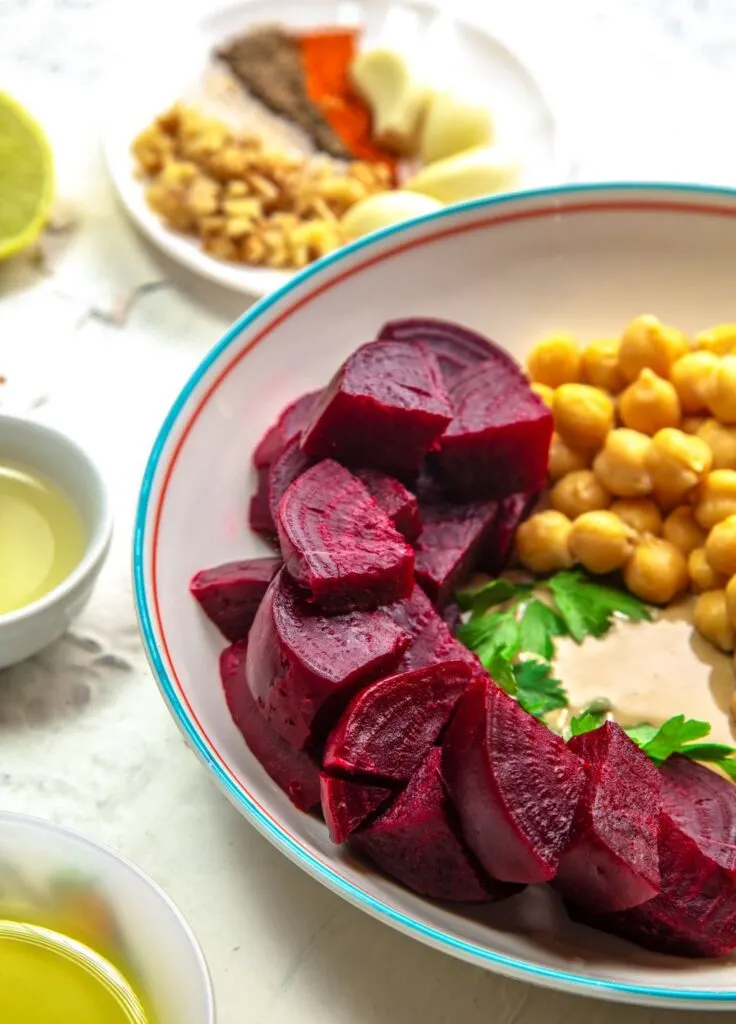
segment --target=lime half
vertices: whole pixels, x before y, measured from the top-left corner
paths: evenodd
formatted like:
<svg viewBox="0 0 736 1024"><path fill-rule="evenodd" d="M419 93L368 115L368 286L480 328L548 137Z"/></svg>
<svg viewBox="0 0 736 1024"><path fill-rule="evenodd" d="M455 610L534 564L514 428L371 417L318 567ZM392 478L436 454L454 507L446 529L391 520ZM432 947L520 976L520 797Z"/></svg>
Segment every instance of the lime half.
<svg viewBox="0 0 736 1024"><path fill-rule="evenodd" d="M41 232L47 220L53 196L53 161L50 145L42 129L26 110L8 95L0 91L0 260L19 252L33 242Z"/></svg>

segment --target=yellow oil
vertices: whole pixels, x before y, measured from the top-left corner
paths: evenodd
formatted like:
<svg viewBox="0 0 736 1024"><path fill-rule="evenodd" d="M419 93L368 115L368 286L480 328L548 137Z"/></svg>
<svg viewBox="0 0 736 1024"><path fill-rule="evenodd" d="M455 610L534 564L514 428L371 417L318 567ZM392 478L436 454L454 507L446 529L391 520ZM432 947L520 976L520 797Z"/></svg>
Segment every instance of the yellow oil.
<svg viewBox="0 0 736 1024"><path fill-rule="evenodd" d="M5 1024L153 1024L133 988L116 967L92 949L51 929L13 921L0 921L0 1020Z"/></svg>
<svg viewBox="0 0 736 1024"><path fill-rule="evenodd" d="M55 484L16 464L0 462L0 615L15 611L41 598L64 580L81 560L85 547L85 532L80 514L65 492Z"/></svg>

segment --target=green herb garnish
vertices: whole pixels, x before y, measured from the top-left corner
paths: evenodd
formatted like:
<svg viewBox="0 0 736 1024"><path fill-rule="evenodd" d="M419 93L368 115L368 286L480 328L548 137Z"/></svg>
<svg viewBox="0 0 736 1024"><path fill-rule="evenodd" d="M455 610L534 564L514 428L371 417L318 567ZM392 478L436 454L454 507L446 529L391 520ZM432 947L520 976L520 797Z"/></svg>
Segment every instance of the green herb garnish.
<svg viewBox="0 0 736 1024"><path fill-rule="evenodd" d="M646 606L636 598L622 591L595 583L579 571L558 572L547 581L556 605L569 633L578 644L588 636L601 637L611 628L615 613L632 621L651 620L651 615Z"/></svg>
<svg viewBox="0 0 736 1024"><path fill-rule="evenodd" d="M520 661L512 667L516 683L516 696L519 704L536 717L541 718L548 712L566 707L568 703L568 696L560 680L554 677L552 666L547 662L531 658Z"/></svg>

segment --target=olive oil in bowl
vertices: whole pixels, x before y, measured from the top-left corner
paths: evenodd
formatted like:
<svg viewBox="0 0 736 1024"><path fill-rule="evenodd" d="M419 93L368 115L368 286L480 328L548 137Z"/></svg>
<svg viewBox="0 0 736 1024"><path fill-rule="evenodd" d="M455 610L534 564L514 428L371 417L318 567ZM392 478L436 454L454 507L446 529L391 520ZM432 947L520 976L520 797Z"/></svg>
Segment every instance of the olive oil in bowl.
<svg viewBox="0 0 736 1024"><path fill-rule="evenodd" d="M63 582L79 563L84 553L86 541L82 518L72 501L59 486L18 464L0 461L0 615L17 611L41 598Z"/></svg>
<svg viewBox="0 0 736 1024"><path fill-rule="evenodd" d="M0 921L0 1020L6 1024L153 1024L133 988L121 972L102 956L83 944L47 928L11 921Z"/></svg>

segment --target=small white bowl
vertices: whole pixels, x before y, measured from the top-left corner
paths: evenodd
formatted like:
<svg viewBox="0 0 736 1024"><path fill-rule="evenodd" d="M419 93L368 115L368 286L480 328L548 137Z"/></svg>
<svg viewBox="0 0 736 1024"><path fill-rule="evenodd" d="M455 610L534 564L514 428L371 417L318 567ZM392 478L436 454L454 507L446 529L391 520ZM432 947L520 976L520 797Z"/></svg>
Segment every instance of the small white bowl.
<svg viewBox="0 0 736 1024"><path fill-rule="evenodd" d="M5 461L17 462L55 483L68 495L82 517L87 541L83 556L72 572L57 586L41 598L20 609L0 616L0 669L20 662L55 641L86 606L108 550L112 532L112 517L105 484L99 471L86 453L73 441L50 426L14 415L0 414L0 465Z"/></svg>
<svg viewBox="0 0 736 1024"><path fill-rule="evenodd" d="M111 850L78 833L32 817L7 813L0 814L0 919L17 921L58 931L99 953L128 979L157 1024L215 1024L214 998L206 962L196 939L183 917L165 893L133 864Z"/></svg>

